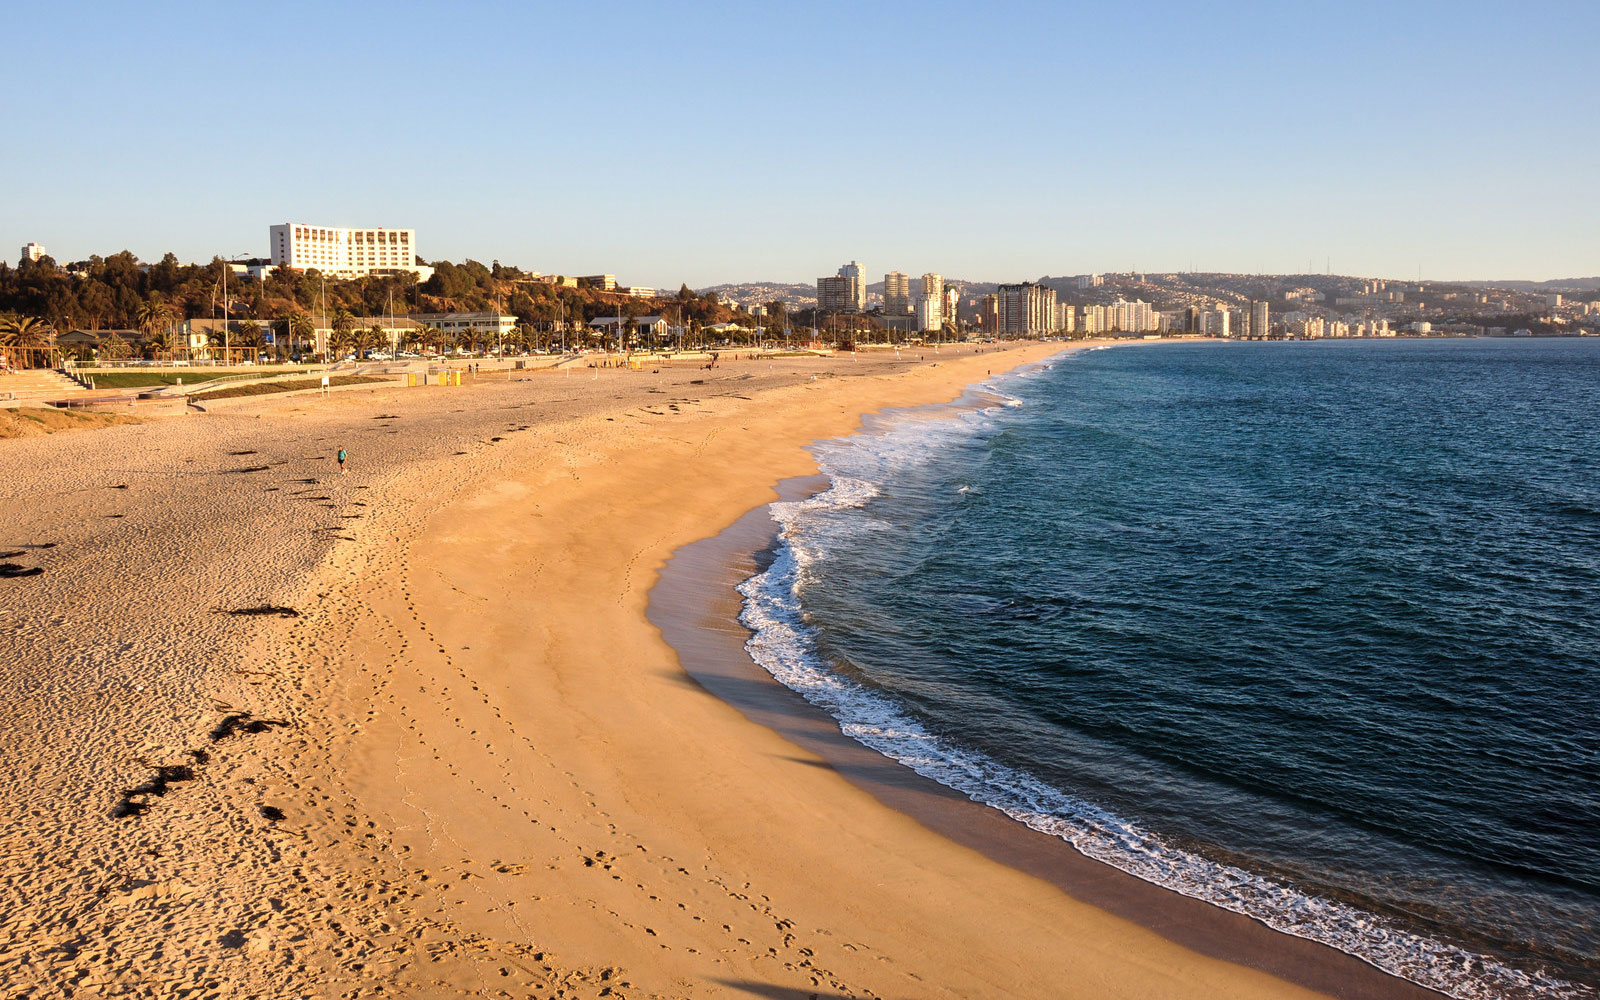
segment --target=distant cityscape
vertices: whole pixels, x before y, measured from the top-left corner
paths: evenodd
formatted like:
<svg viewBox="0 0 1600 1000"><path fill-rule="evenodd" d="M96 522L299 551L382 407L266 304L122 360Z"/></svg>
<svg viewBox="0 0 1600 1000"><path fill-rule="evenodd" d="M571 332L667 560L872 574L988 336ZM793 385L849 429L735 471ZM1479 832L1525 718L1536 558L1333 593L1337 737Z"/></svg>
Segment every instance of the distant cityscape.
<svg viewBox="0 0 1600 1000"><path fill-rule="evenodd" d="M1324 274L1268 275L1174 272L1095 273L1011 282L956 281L934 271L915 276L893 269L871 284L862 263L853 259L809 285L763 282L717 285L694 292L728 309L717 328L758 332L772 324L884 339L978 335L999 337L1194 336L1251 339L1320 339L1418 336L1594 335L1600 324L1600 279L1576 279L1567 283L1405 281ZM436 274L457 265L424 261L414 228L356 228L289 222L268 226L266 255L224 261L243 298L249 283L264 283L282 269L348 283L383 277L450 299ZM615 274L568 275L499 267L519 285L571 289L643 301L644 309L608 308L592 300L549 327L583 327L608 335L643 330L658 339L683 334L684 311L669 320L665 306L643 316L651 301L677 299L680 291L620 283ZM515 309L411 310L384 318L358 317L363 329L434 328L468 338L504 338L541 317L519 315ZM225 317L177 316L190 347L197 350L236 325L224 302ZM336 332L326 310L305 324L306 337L320 354ZM53 263L44 244L30 242L21 248L19 267ZM95 346L93 332L61 330L64 345ZM67 275L84 276L92 260L65 265Z"/></svg>
<svg viewBox="0 0 1600 1000"><path fill-rule="evenodd" d="M833 275L817 278L814 296L805 285L773 283L711 286L725 301L749 308L780 300L793 310L871 317L887 329L926 332L952 327L1008 336L1196 335L1248 339L1550 334L1593 335L1600 326L1600 278L1575 279L1567 283L1406 281L1325 274L1263 275L1176 272L1083 274L1011 283L960 281L929 273L912 286L906 274L890 270L878 286L864 284L862 264L852 260Z"/></svg>

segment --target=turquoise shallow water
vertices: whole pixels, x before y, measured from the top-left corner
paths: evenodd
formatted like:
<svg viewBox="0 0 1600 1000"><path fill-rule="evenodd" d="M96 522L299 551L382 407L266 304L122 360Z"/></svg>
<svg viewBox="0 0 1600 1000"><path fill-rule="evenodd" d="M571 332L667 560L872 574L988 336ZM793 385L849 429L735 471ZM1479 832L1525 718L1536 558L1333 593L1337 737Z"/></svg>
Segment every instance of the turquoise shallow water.
<svg viewBox="0 0 1600 1000"><path fill-rule="evenodd" d="M1600 980L1600 340L1497 340L1164 345L1085 352L991 382L958 411L901 415L873 432L818 447L832 487L812 500L773 507L784 533L773 566L743 586L756 661L837 717L846 733L1109 864L1361 956L1390 971L1458 997L1594 996Z"/></svg>

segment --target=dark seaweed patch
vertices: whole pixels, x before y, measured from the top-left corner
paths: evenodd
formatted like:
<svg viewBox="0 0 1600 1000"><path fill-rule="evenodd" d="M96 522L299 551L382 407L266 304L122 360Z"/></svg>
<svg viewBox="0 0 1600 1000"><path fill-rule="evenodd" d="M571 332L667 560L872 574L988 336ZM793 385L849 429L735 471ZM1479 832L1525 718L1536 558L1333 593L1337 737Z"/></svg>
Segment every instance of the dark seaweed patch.
<svg viewBox="0 0 1600 1000"><path fill-rule="evenodd" d="M196 777L191 767L185 765L164 765L156 768L154 775L143 783L124 791L111 810L112 818L126 818L139 816L149 808L151 797L163 797L167 792L170 784L191 781Z"/></svg>
<svg viewBox="0 0 1600 1000"><path fill-rule="evenodd" d="M231 714L224 717L210 733L210 738L214 743L237 733L256 734L268 731L273 727L286 727L289 723L279 720L256 719L249 712Z"/></svg>
<svg viewBox="0 0 1600 1000"><path fill-rule="evenodd" d="M214 609L214 613L223 613L235 616L258 616L275 615L286 618L299 617L299 612L293 607L269 605L260 605L260 606L232 609Z"/></svg>

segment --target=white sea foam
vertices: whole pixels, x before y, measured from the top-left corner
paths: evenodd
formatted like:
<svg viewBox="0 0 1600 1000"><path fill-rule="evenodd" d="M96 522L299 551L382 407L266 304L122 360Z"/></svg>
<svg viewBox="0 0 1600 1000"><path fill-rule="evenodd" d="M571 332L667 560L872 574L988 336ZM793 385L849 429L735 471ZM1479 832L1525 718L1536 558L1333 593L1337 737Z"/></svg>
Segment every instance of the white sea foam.
<svg viewBox="0 0 1600 1000"><path fill-rule="evenodd" d="M994 411L966 410L951 419L908 418L891 422L885 429L821 446L817 454L832 486L807 500L772 504L780 539L772 564L737 588L745 599L741 619L754 633L746 646L754 661L779 681L834 717L845 735L1036 830L1062 839L1080 852L1141 879L1248 916L1278 930L1334 947L1388 972L1460 1000L1560 999L1594 997L1593 991L1538 971L1525 972L1450 944L1414 934L1348 904L1308 894L1264 876L1174 846L1156 834L1010 766L957 745L932 732L889 697L828 668L816 652L816 634L802 612L802 595L825 560L828 548L856 530L872 530L839 513L863 508L881 492L872 480L886 481L895 469L934 459L953 440L994 427ZM1006 408L1024 403L994 386L984 386Z"/></svg>

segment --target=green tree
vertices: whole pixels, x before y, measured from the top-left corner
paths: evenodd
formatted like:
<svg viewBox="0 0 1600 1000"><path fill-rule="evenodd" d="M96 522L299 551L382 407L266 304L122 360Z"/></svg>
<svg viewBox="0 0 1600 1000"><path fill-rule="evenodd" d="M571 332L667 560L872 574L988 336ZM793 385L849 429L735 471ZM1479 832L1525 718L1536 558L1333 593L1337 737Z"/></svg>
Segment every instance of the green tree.
<svg viewBox="0 0 1600 1000"><path fill-rule="evenodd" d="M48 350L52 345L56 332L48 323L38 317L29 315L8 314L0 317L0 347L16 350L20 355L20 360L30 367L41 359L41 352Z"/></svg>
<svg viewBox="0 0 1600 1000"><path fill-rule="evenodd" d="M316 331L314 323L306 313L298 311L288 316L287 330L289 337L289 353L292 355L297 344L304 344L314 339Z"/></svg>
<svg viewBox="0 0 1600 1000"><path fill-rule="evenodd" d="M139 304L136 311L137 328L148 338L154 340L160 332L171 323L173 314L170 306L161 300L152 298Z"/></svg>
<svg viewBox="0 0 1600 1000"><path fill-rule="evenodd" d="M383 329L379 325L375 324L370 327L359 331L355 335L355 348L359 357L376 350L381 346L387 346L387 337Z"/></svg>
<svg viewBox="0 0 1600 1000"><path fill-rule="evenodd" d="M425 324L417 333L418 340L424 348L442 353L448 337L440 328Z"/></svg>
<svg viewBox="0 0 1600 1000"><path fill-rule="evenodd" d="M330 350L337 355L342 355L353 343L352 334L356 326L355 318L347 309L339 308L334 313L330 322L332 337L330 341ZM332 346L335 342L340 346L336 348Z"/></svg>
<svg viewBox="0 0 1600 1000"><path fill-rule="evenodd" d="M355 336L352 330L334 328L330 331L327 344L329 360L338 360L343 359L345 355L351 353L355 346Z"/></svg>
<svg viewBox="0 0 1600 1000"><path fill-rule="evenodd" d="M247 320L240 325L234 336L235 341L238 346L250 349L253 356L260 351L264 343L263 327L253 320Z"/></svg>

